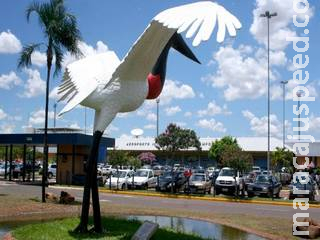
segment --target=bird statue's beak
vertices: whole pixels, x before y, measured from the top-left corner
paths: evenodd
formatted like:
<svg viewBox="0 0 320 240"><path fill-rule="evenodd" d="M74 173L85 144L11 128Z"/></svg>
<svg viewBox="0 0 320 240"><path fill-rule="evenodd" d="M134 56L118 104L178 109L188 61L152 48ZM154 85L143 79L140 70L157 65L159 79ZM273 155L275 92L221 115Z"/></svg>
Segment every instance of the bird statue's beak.
<svg viewBox="0 0 320 240"><path fill-rule="evenodd" d="M188 58L200 64L202 63L196 58L196 57L188 46L185 42L183 38L180 34L176 33L175 32L171 39L172 43L172 45L171 46L176 50Z"/></svg>

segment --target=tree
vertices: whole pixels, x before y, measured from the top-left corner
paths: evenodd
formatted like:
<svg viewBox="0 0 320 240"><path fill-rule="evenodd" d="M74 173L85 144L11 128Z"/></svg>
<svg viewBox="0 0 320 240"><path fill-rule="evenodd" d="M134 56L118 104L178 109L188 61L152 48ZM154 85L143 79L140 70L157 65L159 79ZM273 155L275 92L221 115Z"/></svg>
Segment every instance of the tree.
<svg viewBox="0 0 320 240"><path fill-rule="evenodd" d="M209 159L215 160L216 161L218 166L222 166L222 154L224 150L227 146L233 146L237 147L238 145L237 140L234 138L230 136L226 136L217 141L216 139L216 141L212 143L211 147L210 147L208 155Z"/></svg>
<svg viewBox="0 0 320 240"><path fill-rule="evenodd" d="M193 147L197 149L199 152L201 149L201 145L199 140L196 134L193 130L187 129L183 129L176 125L171 123L167 127L164 133L160 134L155 140L156 146L159 149L161 149L170 153L172 159L174 158L174 154L178 152L180 150L187 149Z"/></svg>
<svg viewBox="0 0 320 240"><path fill-rule="evenodd" d="M151 164L156 160L156 156L151 152L144 152L140 154L139 153L138 158L139 160L144 163Z"/></svg>
<svg viewBox="0 0 320 240"><path fill-rule="evenodd" d="M253 162L253 156L243 151L239 145L233 145L235 144L231 145L227 145L225 146L221 155L221 162L224 167L228 167L232 168L237 172L245 172L249 170L252 166Z"/></svg>
<svg viewBox="0 0 320 240"><path fill-rule="evenodd" d="M113 150L109 152L108 160L108 164L115 166L122 166L127 165L128 161L128 153L124 151L122 151Z"/></svg>
<svg viewBox="0 0 320 240"><path fill-rule="evenodd" d="M80 31L78 30L75 16L68 13L64 5L64 0L50 0L50 3L42 3L34 2L30 4L26 11L26 18L29 23L31 13L36 13L38 16L38 21L46 39L47 39L46 49L47 67L46 89L45 112L44 144L44 169L47 169L48 163L48 141L47 137L48 119L49 89L49 85L53 60L55 56L55 70L54 75L57 75L61 71L63 59L63 49L65 49L73 55L80 56L81 53L78 47L78 43L81 38L80 35ZM33 64L31 58L35 50L39 49L44 44L38 43L24 46L19 59L18 68L29 67ZM45 185L48 177L45 170L42 179L42 202L45 202Z"/></svg>
<svg viewBox="0 0 320 240"><path fill-rule="evenodd" d="M288 168L292 167L292 160L294 156L294 153L288 149L286 148L281 148L277 147L276 150L277 151L272 152L271 165L273 170L275 171L279 171L282 167L286 167Z"/></svg>

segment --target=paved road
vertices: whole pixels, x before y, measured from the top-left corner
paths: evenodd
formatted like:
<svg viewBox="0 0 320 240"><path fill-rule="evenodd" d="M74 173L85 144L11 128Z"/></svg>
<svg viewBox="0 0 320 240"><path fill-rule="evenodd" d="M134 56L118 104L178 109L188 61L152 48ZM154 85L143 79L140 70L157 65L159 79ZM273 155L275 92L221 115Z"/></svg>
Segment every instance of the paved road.
<svg viewBox="0 0 320 240"><path fill-rule="evenodd" d="M176 199L157 197L133 196L118 194L100 193L100 201L112 204L131 206L135 208L147 208L168 209L184 211L185 210L190 210L205 213L209 212L220 213L248 214L259 215L266 217L279 217L292 219L293 214L300 212L288 206L263 205L257 204L252 204L221 202L217 202L198 200ZM41 197L41 187L39 186L21 185L13 183L9 183L0 181L0 194L20 195L24 198L33 198L37 196ZM76 200L82 201L82 190L67 188L64 190L75 196ZM320 219L320 208L311 208L307 211L310 213L310 217ZM50 187L46 191L59 195L60 191L65 189Z"/></svg>

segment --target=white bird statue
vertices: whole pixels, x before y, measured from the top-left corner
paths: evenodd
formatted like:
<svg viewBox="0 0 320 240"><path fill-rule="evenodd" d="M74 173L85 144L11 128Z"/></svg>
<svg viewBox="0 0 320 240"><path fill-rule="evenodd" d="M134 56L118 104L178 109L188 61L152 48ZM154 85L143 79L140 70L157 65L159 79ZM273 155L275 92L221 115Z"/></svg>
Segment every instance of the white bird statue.
<svg viewBox="0 0 320 240"><path fill-rule="evenodd" d="M59 114L68 112L79 104L95 109L93 142L87 164L87 172L83 198L81 222L76 230L80 232L87 231L89 205L90 205L90 188L92 188L92 196L94 215L94 231L101 232L100 211L97 183L96 179L97 151L103 132L116 116L119 113L134 111L141 106L146 99L155 99L160 95L165 81L166 67L168 53L171 47L196 62L200 63L184 41L180 34L186 31L186 38L193 38L192 46L197 46L203 41L208 41L217 24L217 42L223 42L227 31L231 37L236 37L236 30L241 28L241 22L223 7L211 1L203 1L171 8L159 13L151 22L126 55L121 62L113 51L86 57L67 66L62 83L59 87L60 100L67 100L67 104Z"/></svg>

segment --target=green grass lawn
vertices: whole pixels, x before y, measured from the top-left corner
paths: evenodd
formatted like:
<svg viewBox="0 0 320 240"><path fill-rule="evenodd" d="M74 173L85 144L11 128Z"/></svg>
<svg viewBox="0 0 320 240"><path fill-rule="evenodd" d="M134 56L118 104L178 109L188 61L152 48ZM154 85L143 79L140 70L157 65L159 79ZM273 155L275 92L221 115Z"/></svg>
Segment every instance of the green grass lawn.
<svg viewBox="0 0 320 240"><path fill-rule="evenodd" d="M133 235L137 230L141 224L141 222L134 220L128 220L116 218L108 217L103 217L102 221L103 227L106 231L102 234L82 234L82 235L74 233L73 230L79 223L79 218L70 218L41 223L30 224L15 228L12 233L15 239L20 240L32 240L36 239L51 240L55 239L59 240L61 239L65 240L72 239L97 239L120 240L130 240ZM155 240L174 240L178 239L191 240L199 240L204 239L197 236L181 233L175 232L169 229L158 229L152 239Z"/></svg>

